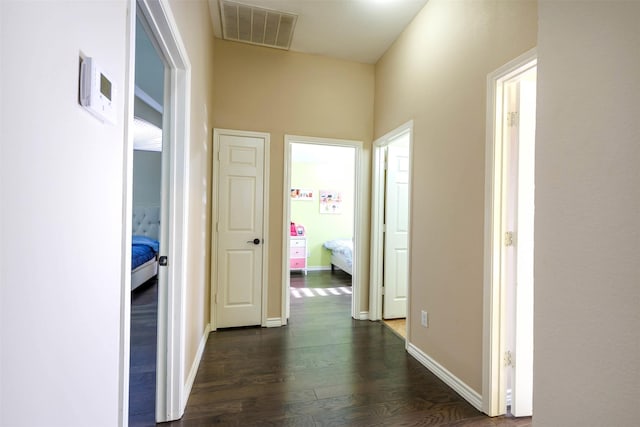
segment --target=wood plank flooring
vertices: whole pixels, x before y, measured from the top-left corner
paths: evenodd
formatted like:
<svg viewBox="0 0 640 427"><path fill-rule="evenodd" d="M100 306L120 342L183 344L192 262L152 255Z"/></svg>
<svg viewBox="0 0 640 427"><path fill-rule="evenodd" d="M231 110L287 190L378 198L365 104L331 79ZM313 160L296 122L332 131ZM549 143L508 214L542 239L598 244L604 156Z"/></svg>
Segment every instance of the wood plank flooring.
<svg viewBox="0 0 640 427"><path fill-rule="evenodd" d="M154 278L133 291L131 297L131 321L130 354L129 415L129 427L146 427L155 425L156 364L157 330L157 279Z"/></svg>
<svg viewBox="0 0 640 427"><path fill-rule="evenodd" d="M317 284L315 288L295 286L292 276L292 288L298 288L300 297L291 297L291 318L288 326L280 328L239 328L214 332L210 335L183 419L167 424L171 426L407 426L531 426L531 419L491 418L485 417L405 352L404 341L380 322L356 321L350 318L351 297L345 284L336 282L329 272L311 272L306 276L298 279ZM327 290L346 288L336 294ZM302 289L313 289L308 294Z"/></svg>
<svg viewBox="0 0 640 427"><path fill-rule="evenodd" d="M383 320L384 324L391 329L398 335L402 338L406 340L406 321L405 317L400 319L395 319Z"/></svg>

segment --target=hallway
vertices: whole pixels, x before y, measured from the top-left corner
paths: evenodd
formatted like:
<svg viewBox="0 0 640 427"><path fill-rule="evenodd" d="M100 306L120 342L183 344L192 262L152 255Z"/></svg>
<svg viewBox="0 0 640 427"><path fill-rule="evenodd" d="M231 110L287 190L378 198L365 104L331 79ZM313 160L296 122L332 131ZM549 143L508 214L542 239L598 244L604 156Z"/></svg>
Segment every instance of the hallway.
<svg viewBox="0 0 640 427"><path fill-rule="evenodd" d="M405 352L404 342L380 322L356 321L349 318L351 299L350 288L333 282L329 272L309 272L315 287L313 292L298 292L298 297L293 296L294 291L307 288L292 288L291 317L288 326L280 328L241 328L215 332L210 335L183 419L169 424L173 426L202 426L217 425L240 426L387 426L410 425L505 426L531 426L531 419L486 418ZM317 292L319 275L324 275L327 285L324 292Z"/></svg>

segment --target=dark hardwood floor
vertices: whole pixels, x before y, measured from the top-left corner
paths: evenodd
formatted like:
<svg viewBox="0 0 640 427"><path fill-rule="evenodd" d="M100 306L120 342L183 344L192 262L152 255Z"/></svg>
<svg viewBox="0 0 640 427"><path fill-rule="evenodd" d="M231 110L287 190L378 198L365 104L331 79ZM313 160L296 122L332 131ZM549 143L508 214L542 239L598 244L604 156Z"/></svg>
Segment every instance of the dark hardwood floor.
<svg viewBox="0 0 640 427"><path fill-rule="evenodd" d="M167 424L171 426L409 426L531 426L531 419L489 418L481 414L418 362L406 353L403 341L380 322L358 321L350 319L351 289L343 282L347 279L327 272L311 272L306 276L292 277L291 319L288 326L280 328L240 328L215 332L210 335L183 419ZM297 286L302 281L315 286L308 288ZM292 296L296 290L300 297Z"/></svg>
<svg viewBox="0 0 640 427"><path fill-rule="evenodd" d="M156 362L157 334L157 279L151 279L132 292L131 299L131 322L130 355L129 416L129 427L146 427L155 425Z"/></svg>

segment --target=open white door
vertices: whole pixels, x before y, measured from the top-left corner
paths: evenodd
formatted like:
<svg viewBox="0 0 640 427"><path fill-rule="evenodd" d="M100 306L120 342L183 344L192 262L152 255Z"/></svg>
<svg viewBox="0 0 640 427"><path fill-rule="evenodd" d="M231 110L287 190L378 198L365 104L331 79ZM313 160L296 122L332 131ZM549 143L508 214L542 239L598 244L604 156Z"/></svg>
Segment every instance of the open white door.
<svg viewBox="0 0 640 427"><path fill-rule="evenodd" d="M405 318L407 314L408 256L409 194L409 133L405 133L387 146L387 170L385 192L385 229L384 250L384 293L383 318L387 319L400 318Z"/></svg>
<svg viewBox="0 0 640 427"><path fill-rule="evenodd" d="M512 247L515 252L514 267L514 281L510 283L512 312L511 325L508 330L512 337L513 352L512 363L512 387L511 414L517 417L532 415L533 371L533 309L534 209L535 123L536 89L536 67L521 75L512 83L506 85L507 95L511 97L515 106L510 125L512 130L511 135L515 146L512 159L513 181L515 196L513 200L514 228L515 232Z"/></svg>
<svg viewBox="0 0 640 427"><path fill-rule="evenodd" d="M410 331L410 320L407 316L408 297L410 285L409 274L410 218L410 180L413 122L409 121L376 140L373 147L371 219L371 248L369 302L369 320L376 320L398 318L406 318L407 331Z"/></svg>
<svg viewBox="0 0 640 427"><path fill-rule="evenodd" d="M536 52L534 48L488 75L488 93L485 222L485 279L483 359L483 411L491 416L505 414L509 408L512 415L519 417L533 415L533 288L534 214L536 90L537 65Z"/></svg>
<svg viewBox="0 0 640 427"><path fill-rule="evenodd" d="M265 166L265 148L268 135L234 133L215 130L218 149L217 204L218 208L217 231L217 263L216 328L258 325L262 325L263 287L264 240Z"/></svg>

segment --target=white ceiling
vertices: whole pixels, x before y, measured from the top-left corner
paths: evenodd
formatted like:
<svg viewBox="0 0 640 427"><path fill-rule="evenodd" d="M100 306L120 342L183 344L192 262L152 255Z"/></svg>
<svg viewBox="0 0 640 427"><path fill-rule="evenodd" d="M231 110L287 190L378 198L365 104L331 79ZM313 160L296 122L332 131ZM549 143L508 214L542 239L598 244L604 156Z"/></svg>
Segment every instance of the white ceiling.
<svg viewBox="0 0 640 427"><path fill-rule="evenodd" d="M290 50L294 51L321 55L367 63L375 63L391 45L403 30L429 0L233 0L239 3L296 14L298 17ZM222 39L219 0L208 0L215 36Z"/></svg>

